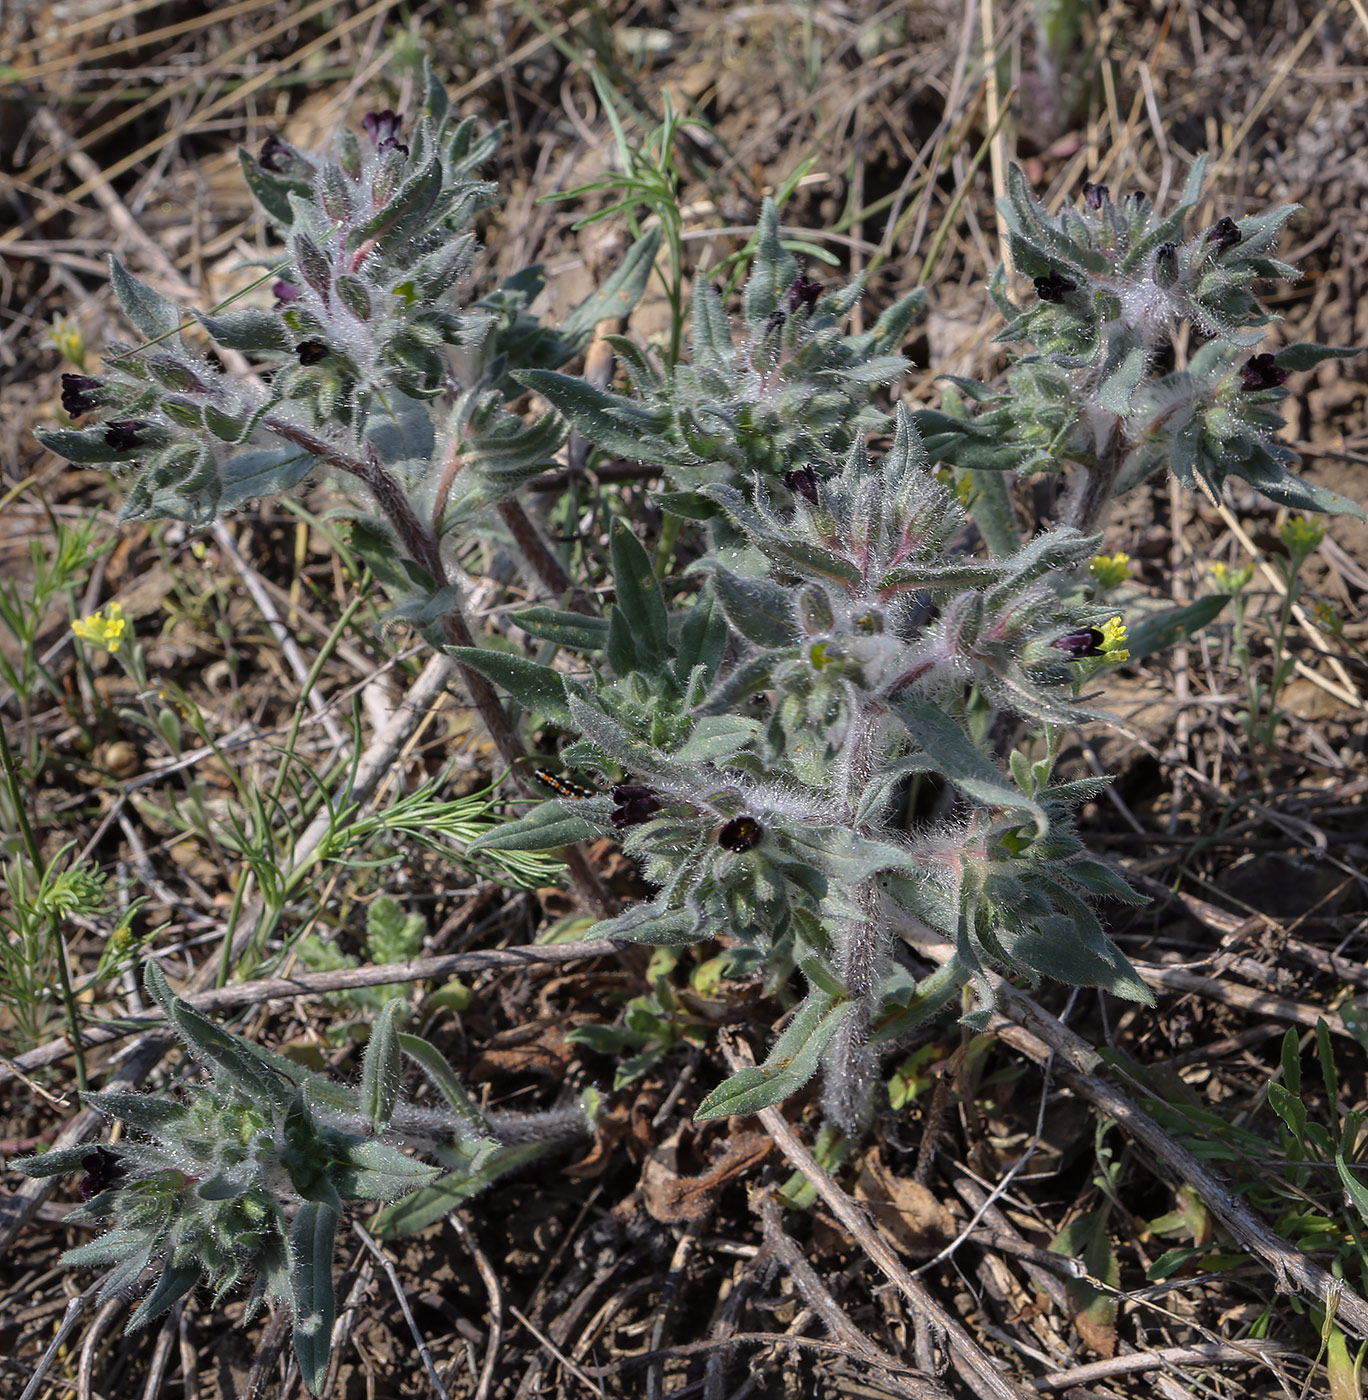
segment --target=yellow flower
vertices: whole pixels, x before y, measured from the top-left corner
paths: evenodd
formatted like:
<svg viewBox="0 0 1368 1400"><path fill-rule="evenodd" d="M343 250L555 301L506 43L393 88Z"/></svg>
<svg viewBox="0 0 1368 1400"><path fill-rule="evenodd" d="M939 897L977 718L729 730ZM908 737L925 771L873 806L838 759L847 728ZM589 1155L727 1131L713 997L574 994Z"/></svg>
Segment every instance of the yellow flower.
<svg viewBox="0 0 1368 1400"><path fill-rule="evenodd" d="M1304 558L1318 548L1326 533L1324 527L1302 516L1295 516L1288 519L1283 525L1279 533L1280 539L1291 555L1300 555Z"/></svg>
<svg viewBox="0 0 1368 1400"><path fill-rule="evenodd" d="M112 655L118 651L128 626L121 605L117 601L81 620L72 621L72 630L82 641L105 650Z"/></svg>
<svg viewBox="0 0 1368 1400"><path fill-rule="evenodd" d="M1216 588L1221 592L1233 595L1240 593L1252 580L1253 564L1249 563L1232 573L1223 562L1216 562L1210 566Z"/></svg>
<svg viewBox="0 0 1368 1400"><path fill-rule="evenodd" d="M1102 555L1094 556L1089 562L1089 568L1100 590L1106 591L1119 586L1130 578L1130 556L1124 552L1118 552L1110 556Z"/></svg>
<svg viewBox="0 0 1368 1400"><path fill-rule="evenodd" d="M1104 656L1104 664L1118 665L1130 659L1130 654L1126 647L1127 629L1120 616L1115 616L1104 624L1101 629L1102 637L1101 646Z"/></svg>

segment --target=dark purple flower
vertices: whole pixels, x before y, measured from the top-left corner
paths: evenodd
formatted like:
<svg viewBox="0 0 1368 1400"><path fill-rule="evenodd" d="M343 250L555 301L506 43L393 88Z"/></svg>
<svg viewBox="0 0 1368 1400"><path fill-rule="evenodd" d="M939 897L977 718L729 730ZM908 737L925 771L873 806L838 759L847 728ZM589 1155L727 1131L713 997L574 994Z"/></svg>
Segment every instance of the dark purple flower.
<svg viewBox="0 0 1368 1400"><path fill-rule="evenodd" d="M275 309L280 309L284 306L297 301L301 295L301 290L297 285L282 279L274 282L271 289L275 299Z"/></svg>
<svg viewBox="0 0 1368 1400"><path fill-rule="evenodd" d="M1144 204L1148 202L1148 197L1144 191L1136 189L1129 192L1124 198L1125 200L1133 203L1137 210Z"/></svg>
<svg viewBox="0 0 1368 1400"><path fill-rule="evenodd" d="M762 840L764 833L763 825L753 816L743 815L729 820L720 830L717 837L718 844L726 850L735 853L741 853L754 847Z"/></svg>
<svg viewBox="0 0 1368 1400"><path fill-rule="evenodd" d="M118 1182L125 1174L125 1169L120 1159L107 1148L100 1146L81 1160L87 1174L80 1182L78 1188L83 1199L89 1200Z"/></svg>
<svg viewBox="0 0 1368 1400"><path fill-rule="evenodd" d="M796 495L800 495L813 504L818 503L817 477L811 467L805 466L785 473L783 477L783 484Z"/></svg>
<svg viewBox="0 0 1368 1400"><path fill-rule="evenodd" d="M293 154L290 147L274 133L265 138L259 157L259 163L263 168L276 173L282 173L284 168L281 162L282 158L288 160Z"/></svg>
<svg viewBox="0 0 1368 1400"><path fill-rule="evenodd" d="M107 423L104 437L107 445L117 451L133 450L146 445L146 440L142 435L150 425L140 420L121 420Z"/></svg>
<svg viewBox="0 0 1368 1400"><path fill-rule="evenodd" d="M1241 367L1240 374L1242 387L1247 391L1253 392L1275 388L1285 383L1288 377L1288 371L1279 366L1271 353L1261 353L1252 357Z"/></svg>
<svg viewBox="0 0 1368 1400"><path fill-rule="evenodd" d="M661 806L660 800L650 787L640 784L617 784L612 789L613 800L620 805L609 815L615 827L620 828L639 824L649 819Z"/></svg>
<svg viewBox="0 0 1368 1400"><path fill-rule="evenodd" d="M392 109L387 108L377 112L368 112L363 116L362 124L373 145L380 150L399 147L407 154L408 148L397 140L403 121Z"/></svg>
<svg viewBox="0 0 1368 1400"><path fill-rule="evenodd" d="M1034 286L1037 294L1041 300L1051 302L1062 302L1067 294L1076 290L1076 284L1056 270L1052 270L1047 276L1034 278Z"/></svg>
<svg viewBox="0 0 1368 1400"><path fill-rule="evenodd" d="M793 313L804 307L809 313L814 309L825 289L822 283L808 277L806 272L801 272L788 287L786 295L788 310Z"/></svg>
<svg viewBox="0 0 1368 1400"><path fill-rule="evenodd" d="M315 339L310 339L300 343L294 348L302 366L310 366L320 362L327 357L330 352L328 346L322 341Z"/></svg>
<svg viewBox="0 0 1368 1400"><path fill-rule="evenodd" d="M1056 639L1051 645L1066 653L1073 659L1104 656L1103 646L1104 636L1098 628L1084 628L1076 630Z"/></svg>
<svg viewBox="0 0 1368 1400"><path fill-rule="evenodd" d="M1103 205L1110 202L1109 189L1107 185L1085 181L1082 188L1083 197L1087 207L1093 210L1101 209Z"/></svg>
<svg viewBox="0 0 1368 1400"><path fill-rule="evenodd" d="M77 374L65 373L61 376L62 387L61 394L61 403L65 412L73 418L90 412L100 405L101 399L95 395L101 387L101 381L91 376Z"/></svg>
<svg viewBox="0 0 1368 1400"><path fill-rule="evenodd" d="M1228 216L1224 216L1206 233L1206 242L1215 243L1218 253L1239 243L1242 239L1242 235L1235 221Z"/></svg>

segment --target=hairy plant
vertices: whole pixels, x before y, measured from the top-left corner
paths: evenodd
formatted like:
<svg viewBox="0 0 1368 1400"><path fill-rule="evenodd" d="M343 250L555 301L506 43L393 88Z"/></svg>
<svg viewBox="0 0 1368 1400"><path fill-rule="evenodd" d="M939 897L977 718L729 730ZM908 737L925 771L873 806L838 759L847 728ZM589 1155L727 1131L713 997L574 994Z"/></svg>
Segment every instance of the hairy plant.
<svg viewBox="0 0 1368 1400"><path fill-rule="evenodd" d="M622 394L562 372L600 319L629 311L650 278L660 238L639 238L616 274L559 329L532 314L541 270L529 268L477 301L463 300L474 247L467 222L494 194L474 173L494 141L454 118L430 73L421 116L410 127L391 111L373 113L327 157L272 139L242 169L284 246L272 306L203 313L192 338L172 305L113 264L113 288L145 342L117 348L98 374L64 375L64 407L99 423L42 435L71 460L137 467L124 517L171 516L197 523L328 470L352 491L356 540L406 617L455 659L503 758L525 783L528 731L598 785L540 772L555 794L468 848L522 854L615 835L655 887L652 897L594 925L589 934L666 945L718 941L734 976L760 976L791 1012L764 1064L738 1072L703 1099L700 1117L757 1112L821 1076L828 1124L854 1135L873 1108L878 1048L959 1000L967 1024L984 1025L993 1008L987 966L1152 999L1093 911L1097 898L1137 899L1122 877L1083 849L1074 814L1108 779L1052 782L1061 726L1096 714L1084 689L1128 656L1126 626L1101 596L1125 574L1124 560L1093 559L1106 502L1163 465L1215 496L1235 473L1284 504L1338 512L1358 507L1290 474L1275 435L1286 373L1342 352L1310 344L1251 354L1267 319L1251 292L1258 279L1295 275L1270 252L1290 207L1183 236L1201 188L1200 160L1172 214L1085 185L1082 210L1046 215L1015 170L1002 208L1016 267L1035 279L1036 303L1018 309L994 280L1008 339L1034 341L999 393L962 379L941 410L886 415L874 395L905 367L897 352L921 296L904 297L861 337L841 329L860 289L826 290L797 265L766 205L736 322L704 275L694 278L689 356L676 321L663 358L618 337ZM28 1160L30 1173L86 1169L113 1234L69 1258L117 1263L111 1293L161 1259L163 1276L133 1319L141 1323L205 1275L220 1293L245 1273L294 1312L301 1369L315 1388L326 1370L332 1236L348 1199L386 1200L378 1225L394 1233L434 1221L499 1172L584 1129L580 1108L515 1121L476 1113L433 1048L377 1020L359 1092L334 1085L215 1027L175 999L154 967L148 985L212 1080L194 1099L92 1097L144 1135L107 1155L79 1150ZM518 494L550 461L572 425L603 453L660 467L665 522L656 559L622 519L584 578L573 578L521 508ZM487 529L496 511L552 598L512 614L539 656L475 645L447 535ZM1022 542L1004 474L1069 471L1064 523ZM400 1104L394 1087L401 1050L430 1076L448 1107L434 1116ZM956 951L944 968L915 971L898 934L915 921L943 932ZM1133 650L1155 648L1215 616L1202 599L1179 615L1141 623ZM651 1007L638 1005L619 1043L658 1057L673 1041ZM1041 733L1043 756L999 755L1000 715ZM1162 374L1159 359L1182 322L1203 342L1186 366ZM528 388L554 409L528 421L509 407ZM691 565L672 575L675 541L686 528ZM871 459L867 434L892 426L891 445ZM235 354L257 361L245 376L223 368ZM604 617L584 600L591 586L610 600ZM448 1167L440 1179L402 1143Z"/></svg>
<svg viewBox="0 0 1368 1400"><path fill-rule="evenodd" d="M1061 517L1083 531L1095 528L1109 501L1167 465L1187 489L1199 488L1214 502L1228 476L1239 476L1274 502L1294 509L1363 515L1359 505L1288 471L1295 454L1276 439L1288 373L1359 351L1306 343L1252 355L1271 319L1253 295L1260 280L1299 278L1298 270L1272 255L1279 232L1300 206L1290 204L1238 220L1227 216L1205 230L1185 231L1201 195L1206 159L1199 155L1175 207L1165 215L1138 191L1114 202L1106 185L1084 183L1081 210L1067 207L1053 217L1033 197L1022 172L1014 166L999 206L1016 271L1033 278L1035 300L1020 308L1005 293L1003 268L994 277L991 294L1007 322L999 342L1031 342L1035 351L1019 358L999 393L974 380L955 379L956 386L984 408L973 417L929 409L916 415L932 457L978 472L1059 472L1067 466L1071 479ZM1186 365L1161 373L1160 358L1181 325L1200 343Z"/></svg>
<svg viewBox="0 0 1368 1400"><path fill-rule="evenodd" d="M441 1215L506 1171L588 1132L592 1105L534 1115L484 1115L474 1108L433 1045L396 1029L399 1002L390 1002L373 1025L358 1088L340 1086L217 1026L174 995L156 962L147 963L145 983L191 1056L209 1077L186 1094L86 1093L84 1103L120 1121L133 1133L108 1146L79 1145L10 1163L15 1170L37 1178L81 1170L83 1203L73 1218L109 1225L100 1237L63 1255L68 1266L111 1265L96 1295L100 1303L136 1287L151 1271L158 1275L128 1320L128 1332L146 1325L201 1281L211 1288L216 1305L243 1279L254 1277L245 1315L248 1320L265 1299L290 1311L299 1370L313 1394L320 1392L327 1371L335 1306L331 1265L336 1232L349 1202L401 1202L378 1220L387 1233L404 1233ZM443 1110L416 1107L399 1098L401 1053L411 1057L447 1103ZM436 1159L447 1171L408 1154L414 1150Z"/></svg>

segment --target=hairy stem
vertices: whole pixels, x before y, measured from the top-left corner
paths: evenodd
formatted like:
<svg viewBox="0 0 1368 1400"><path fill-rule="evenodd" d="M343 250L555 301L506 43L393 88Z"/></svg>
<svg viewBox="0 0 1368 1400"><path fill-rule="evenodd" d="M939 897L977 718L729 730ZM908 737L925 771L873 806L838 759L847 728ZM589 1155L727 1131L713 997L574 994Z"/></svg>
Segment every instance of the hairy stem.
<svg viewBox="0 0 1368 1400"><path fill-rule="evenodd" d="M522 506L514 497L500 503L498 509L523 556L534 571L542 585L554 598L565 599L569 594L568 608L584 615L598 615L591 603L579 593L565 569Z"/></svg>
<svg viewBox="0 0 1368 1400"><path fill-rule="evenodd" d="M1081 478L1071 486L1061 512L1061 520L1084 534L1094 534L1110 500L1125 457L1125 444L1122 420L1117 416L1109 427L1106 440L1102 445L1093 464L1085 468L1076 468Z"/></svg>
<svg viewBox="0 0 1368 1400"><path fill-rule="evenodd" d="M447 586L448 577L436 534L421 524L398 480L373 456L363 460L349 455L310 431L271 415L263 420L264 427L364 483L412 558L430 575L435 590ZM503 761L514 771L527 755L490 680L458 661L457 668L479 716ZM569 872L586 907L602 918L612 912L612 903L583 854L575 847L563 851ZM458 602L453 601L440 619L443 639L452 646L473 648L477 645Z"/></svg>

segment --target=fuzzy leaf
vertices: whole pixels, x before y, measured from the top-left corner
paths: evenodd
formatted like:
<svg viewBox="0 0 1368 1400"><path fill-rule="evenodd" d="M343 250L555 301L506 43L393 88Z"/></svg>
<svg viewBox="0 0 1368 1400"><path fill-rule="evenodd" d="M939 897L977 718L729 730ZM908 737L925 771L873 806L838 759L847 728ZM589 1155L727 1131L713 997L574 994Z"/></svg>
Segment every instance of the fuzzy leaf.
<svg viewBox="0 0 1368 1400"><path fill-rule="evenodd" d="M128 320L142 332L150 342L174 337L180 325L180 316L175 306L151 287L131 275L115 257L110 255L110 278L113 289Z"/></svg>
<svg viewBox="0 0 1368 1400"><path fill-rule="evenodd" d="M826 991L811 990L761 1066L741 1069L705 1097L694 1117L699 1120L756 1113L781 1101L804 1086L818 1070L822 1054L843 1023L859 1010L856 1001L838 1001Z"/></svg>
<svg viewBox="0 0 1368 1400"><path fill-rule="evenodd" d="M440 1173L437 1168L408 1156L393 1145L377 1140L355 1142L348 1147L345 1164L338 1173L339 1192L344 1199L392 1201L433 1183Z"/></svg>
<svg viewBox="0 0 1368 1400"><path fill-rule="evenodd" d="M513 379L540 394L598 448L617 457L667 466L688 464L681 451L657 435L667 426L667 417L620 396L610 394L582 380L551 371L531 369L515 372Z"/></svg>
<svg viewBox="0 0 1368 1400"><path fill-rule="evenodd" d="M1355 357L1363 352L1364 347L1337 347L1314 343L1294 343L1274 352L1275 363L1281 368L1294 372L1309 370L1326 359Z"/></svg>
<svg viewBox="0 0 1368 1400"><path fill-rule="evenodd" d="M144 978L147 989L162 1008L172 1026L194 1056L237 1085L250 1096L284 1107L292 1101L293 1092L287 1083L256 1055L242 1039L216 1025L174 994L156 961L150 959L145 965Z"/></svg>
<svg viewBox="0 0 1368 1400"><path fill-rule="evenodd" d="M490 649L447 646L443 648L453 659L485 676L531 710L543 715L563 728L574 728L574 722L567 706L563 681L559 673L524 657Z"/></svg>
<svg viewBox="0 0 1368 1400"><path fill-rule="evenodd" d="M565 811L559 802L542 803L521 819L504 825L468 844L467 852L492 851L537 851L557 848L598 835L600 828L584 818Z"/></svg>
<svg viewBox="0 0 1368 1400"><path fill-rule="evenodd" d="M396 1019L404 1010L403 1001L397 999L387 1002L372 1028L363 1059L360 1108L370 1120L373 1132L380 1134L388 1127L397 1099L400 1069L400 1055Z"/></svg>
<svg viewBox="0 0 1368 1400"><path fill-rule="evenodd" d="M669 621L659 582L655 577L649 557L631 530L620 521L613 528L610 544L613 577L616 585L616 603L610 615L608 655L614 669L620 676L636 670L649 673L657 671L669 660Z"/></svg>
<svg viewBox="0 0 1368 1400"><path fill-rule="evenodd" d="M892 698L890 705L921 747L950 782L979 803L1029 812L1034 820L1037 836L1045 836L1050 826L1048 814L1039 804L1021 792L969 738L956 720L941 707L929 700L909 695Z"/></svg>
<svg viewBox="0 0 1368 1400"><path fill-rule="evenodd" d="M585 346L598 323L606 319L625 317L639 301L648 284L660 246L662 232L658 227L648 231L633 244L617 268L602 286L575 309L559 330L570 357Z"/></svg>
<svg viewBox="0 0 1368 1400"><path fill-rule="evenodd" d="M594 654L602 651L607 644L610 626L608 619L586 616L582 614L539 605L509 614L510 620L531 635L584 654Z"/></svg>
<svg viewBox="0 0 1368 1400"><path fill-rule="evenodd" d="M332 1267L334 1245L339 1218L337 1212L327 1205L306 1201L301 1205L290 1230L290 1271L294 1305L293 1334L295 1352L304 1381L312 1394L320 1395L327 1372L335 1307Z"/></svg>
<svg viewBox="0 0 1368 1400"><path fill-rule="evenodd" d="M1183 639L1195 634L1217 617L1229 601L1229 594L1211 594L1191 604L1165 609L1147 616L1133 625L1127 624L1126 645L1133 660L1167 649Z"/></svg>
<svg viewBox="0 0 1368 1400"><path fill-rule="evenodd" d="M762 647L780 647L790 645L798 638L793 621L793 591L769 579L743 579L718 566L711 570L717 595L729 623L747 639Z"/></svg>
<svg viewBox="0 0 1368 1400"><path fill-rule="evenodd" d="M179 1263L168 1263L150 1292L146 1295L130 1318L126 1329L129 1333L138 1330L151 1320L167 1310L180 1298L190 1291L199 1280L200 1270L198 1262Z"/></svg>
<svg viewBox="0 0 1368 1400"><path fill-rule="evenodd" d="M469 1198L487 1187L501 1175L531 1162L551 1150L551 1145L543 1141L498 1147L477 1170L462 1169L448 1174L429 1186L379 1211L372 1223L373 1232L382 1238L393 1239L414 1233L447 1216Z"/></svg>
<svg viewBox="0 0 1368 1400"><path fill-rule="evenodd" d="M196 317L210 337L219 345L248 354L290 354L294 348L294 340L285 325L277 315L266 309L249 307L212 315L195 312Z"/></svg>
<svg viewBox="0 0 1368 1400"><path fill-rule="evenodd" d="M447 1060L435 1046L423 1038L401 1032L398 1036L399 1045L402 1052L417 1063L471 1137L490 1141L488 1123L471 1100Z"/></svg>
<svg viewBox="0 0 1368 1400"><path fill-rule="evenodd" d="M222 493L219 500L219 509L223 512L239 509L250 501L263 497L282 494L303 482L317 465L317 460L310 454L293 447L284 447L249 451L229 458L222 468Z"/></svg>

